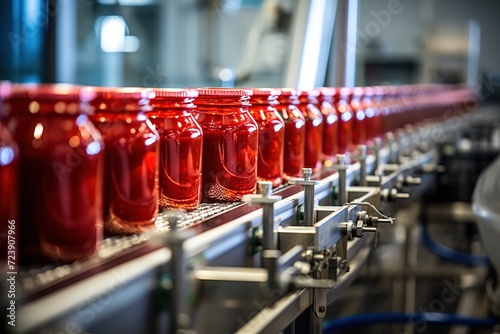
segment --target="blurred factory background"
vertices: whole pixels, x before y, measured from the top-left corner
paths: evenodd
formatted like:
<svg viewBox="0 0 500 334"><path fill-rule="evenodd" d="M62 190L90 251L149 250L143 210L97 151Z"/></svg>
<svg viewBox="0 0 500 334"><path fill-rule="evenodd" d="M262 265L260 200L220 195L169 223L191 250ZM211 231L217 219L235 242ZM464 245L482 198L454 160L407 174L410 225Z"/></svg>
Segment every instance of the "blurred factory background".
<svg viewBox="0 0 500 334"><path fill-rule="evenodd" d="M3 0L0 4L0 79L16 82L55 82L102 86L179 87L221 86L226 87L294 87L307 90L316 87L394 85L426 83L463 84L474 87L478 100L493 100L500 96L500 0L173 0ZM469 257L453 262L435 254L439 249L429 237L429 233L446 246L474 256L484 255L471 205L473 191L480 173L493 161L500 151L500 124L497 103L485 101L486 117L476 118L469 124L459 124L460 131L452 130L435 145L439 156L438 166L446 173L437 172L435 182L425 187L430 191L409 206L402 205L396 216L397 225L380 227L376 247L353 283L328 310L329 318L339 318L353 314L385 310L397 312L446 312L467 315L489 315L486 281L495 275L490 267L471 262ZM385 325L351 332L394 333L443 333L443 329L416 320L410 325ZM118 329L120 320L108 321L106 317L92 324L102 332ZM488 330L469 331L467 327L451 326L451 333L492 333ZM429 228L422 231L421 222Z"/></svg>
<svg viewBox="0 0 500 334"><path fill-rule="evenodd" d="M493 0L363 0L354 2L357 25L351 26L351 39L346 40L341 21L346 17L345 2L328 1L266 0L87 0L41 0L19 1L8 0L1 3L2 20L0 34L4 46L1 50L0 78L20 82L63 82L92 85L175 87L200 86L295 86L300 64L308 64L320 73L315 86L340 86L337 73L339 59L344 53L356 64L355 85L420 83L425 82L474 84L483 77L492 81L500 71L500 48L498 41L500 2ZM307 20L308 15L315 20Z"/></svg>

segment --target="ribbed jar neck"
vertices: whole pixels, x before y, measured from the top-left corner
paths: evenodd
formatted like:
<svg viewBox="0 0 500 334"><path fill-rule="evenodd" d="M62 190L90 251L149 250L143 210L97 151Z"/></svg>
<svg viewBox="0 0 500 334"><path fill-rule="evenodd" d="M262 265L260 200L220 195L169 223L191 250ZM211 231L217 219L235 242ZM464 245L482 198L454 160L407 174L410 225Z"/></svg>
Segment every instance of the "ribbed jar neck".
<svg viewBox="0 0 500 334"><path fill-rule="evenodd" d="M217 115L225 115L239 113L248 113L250 105L249 101L249 97L230 97L226 96L222 97L218 96L204 96L202 95L197 98L195 102L196 107L194 112L203 113L208 113Z"/></svg>
<svg viewBox="0 0 500 334"><path fill-rule="evenodd" d="M250 100L250 104L253 106L275 106L279 104L277 96L268 96L270 97L262 96L252 96Z"/></svg>
<svg viewBox="0 0 500 334"><path fill-rule="evenodd" d="M334 102L334 96L332 95L320 95L318 98L319 103L325 102L332 103Z"/></svg>
<svg viewBox="0 0 500 334"><path fill-rule="evenodd" d="M288 96L280 96L277 100L279 105L296 105L300 104L299 97L296 95L292 95Z"/></svg>
<svg viewBox="0 0 500 334"><path fill-rule="evenodd" d="M10 98L5 100L0 109L0 118L15 116L41 116L48 117L67 116L65 117L72 116L76 117L83 114L84 115L92 114L92 110L87 103L81 103L77 97L73 100L69 99L65 99L64 101L58 100L37 99L31 100L20 98Z"/></svg>
<svg viewBox="0 0 500 334"><path fill-rule="evenodd" d="M149 112L153 110L152 106L149 103L149 99L109 99L97 98L89 103L95 114L111 114L115 113L130 114L136 114Z"/></svg>
<svg viewBox="0 0 500 334"><path fill-rule="evenodd" d="M225 107L234 107L236 108L241 107L246 108L250 106L249 97L238 97L216 96L198 96L195 102L197 107L203 107L203 108L216 106Z"/></svg>
<svg viewBox="0 0 500 334"><path fill-rule="evenodd" d="M309 104L317 105L319 102L318 98L315 96L302 96L299 98L300 104L306 105Z"/></svg>
<svg viewBox="0 0 500 334"><path fill-rule="evenodd" d="M176 114L180 115L184 114L188 114L196 108L195 104L193 102L195 98L183 97L157 97L151 100L150 104L153 109L152 114Z"/></svg>

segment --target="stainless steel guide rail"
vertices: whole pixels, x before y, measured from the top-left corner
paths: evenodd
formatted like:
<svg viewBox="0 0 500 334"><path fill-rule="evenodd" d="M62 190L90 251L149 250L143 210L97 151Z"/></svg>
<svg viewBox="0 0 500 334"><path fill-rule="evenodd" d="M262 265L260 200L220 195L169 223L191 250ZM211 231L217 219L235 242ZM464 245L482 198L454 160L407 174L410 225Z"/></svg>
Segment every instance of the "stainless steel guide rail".
<svg viewBox="0 0 500 334"><path fill-rule="evenodd" d="M431 184L437 161L436 144L427 140L425 134L437 127L445 133L454 133L457 122L450 121L409 129L398 135L394 143L359 149L352 157L354 163L346 164L347 157L339 157L336 165L310 178L306 169L304 179L295 180L271 193L266 191L249 199L251 206L241 202L204 204L197 210L183 214L171 220L161 213L157 229L143 235L119 238L106 238L99 254L87 261L70 264L23 269L19 281L18 325L15 332L58 332L70 323L85 332L104 333L109 327L118 332L133 332L136 325L148 332L176 332L181 329L191 333L233 332L244 333L274 333L286 329L304 312L310 312L309 332L320 333L327 307L348 288L373 248L378 224L391 222L377 211L390 215L408 200L418 197ZM119 316L125 306L135 310L124 318ZM174 221L178 229L171 230L169 225ZM213 321L222 314L225 321Z"/></svg>

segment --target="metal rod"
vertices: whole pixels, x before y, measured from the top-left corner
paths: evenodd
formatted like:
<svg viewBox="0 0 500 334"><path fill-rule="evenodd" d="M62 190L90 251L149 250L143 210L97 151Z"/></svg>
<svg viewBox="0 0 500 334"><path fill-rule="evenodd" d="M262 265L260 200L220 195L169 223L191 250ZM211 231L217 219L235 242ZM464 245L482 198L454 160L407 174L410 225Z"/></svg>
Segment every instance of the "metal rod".
<svg viewBox="0 0 500 334"><path fill-rule="evenodd" d="M274 231L274 208L273 203L269 205L262 205L263 215L262 219L263 223L263 238L262 242L264 250L273 250L277 248L277 237Z"/></svg>
<svg viewBox="0 0 500 334"><path fill-rule="evenodd" d="M367 185L366 176L367 175L366 170L366 149L367 151L366 145L360 145L359 148L360 152L359 154L360 170L359 185L361 186L365 186Z"/></svg>
<svg viewBox="0 0 500 334"><path fill-rule="evenodd" d="M302 168L303 177L305 182L303 182L304 194L304 205L303 203L304 210L303 215L304 213L304 226L313 226L315 222L314 215L314 189L315 183L309 184L311 180L312 172L312 168Z"/></svg>
<svg viewBox="0 0 500 334"><path fill-rule="evenodd" d="M336 155L337 161L337 170L339 175L338 182L338 205L342 205L346 203L347 203L347 188L346 184L347 182L346 175L346 171L344 159L344 155L340 154Z"/></svg>
<svg viewBox="0 0 500 334"><path fill-rule="evenodd" d="M358 15L359 0L341 0L338 2L337 17L338 23L336 27L338 34L338 43L340 50L334 54L338 55L336 58L336 82L337 86L354 87L356 79L356 58L358 51L357 43Z"/></svg>

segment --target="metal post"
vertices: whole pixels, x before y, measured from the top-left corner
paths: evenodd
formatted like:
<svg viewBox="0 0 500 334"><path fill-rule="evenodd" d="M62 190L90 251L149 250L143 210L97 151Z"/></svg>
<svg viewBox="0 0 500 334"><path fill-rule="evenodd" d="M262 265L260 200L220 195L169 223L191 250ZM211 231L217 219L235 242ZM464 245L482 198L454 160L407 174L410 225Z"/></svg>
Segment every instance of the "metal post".
<svg viewBox="0 0 500 334"><path fill-rule="evenodd" d="M345 162L344 160L345 156L342 154L338 154L336 157L337 161L337 165L333 166L337 170L339 175L338 182L338 205L343 205L348 202L347 201L347 179Z"/></svg>
<svg viewBox="0 0 500 334"><path fill-rule="evenodd" d="M264 250L273 250L277 249L277 235L274 231L274 206L273 202L268 204L262 204L263 215L262 219L263 225L263 242L262 242ZM260 193L263 197L270 197L272 194L272 182L268 181L260 181L258 185Z"/></svg>
<svg viewBox="0 0 500 334"><path fill-rule="evenodd" d="M360 145L359 148L359 154L357 158L359 160L360 164L359 184L361 186L365 186L367 185L366 176L366 149L367 151L366 145Z"/></svg>
<svg viewBox="0 0 500 334"><path fill-rule="evenodd" d="M313 226L315 222L315 215L316 213L314 209L314 188L320 181L311 180L312 172L312 168L302 168L303 179L293 179L289 180L290 184L302 185L304 189L304 197L303 210L304 208L303 217L303 224L306 226Z"/></svg>
<svg viewBox="0 0 500 334"><path fill-rule="evenodd" d="M312 226L314 223L314 185L303 185L304 189L304 224L307 226ZM311 168L303 168L303 173L304 181L311 181L312 170Z"/></svg>
<svg viewBox="0 0 500 334"><path fill-rule="evenodd" d="M337 32L338 43L336 43L340 49L335 52L335 59L336 63L334 69L336 72L336 86L353 87L355 86L356 78L356 58L358 50L357 45L358 14L359 0L339 0L337 11L337 24L335 28Z"/></svg>
<svg viewBox="0 0 500 334"><path fill-rule="evenodd" d="M280 200L282 196L272 195L272 182L268 181L258 181L259 194L249 194L243 196L242 201L250 204L251 205L257 204L261 205L263 212L262 220L263 232L262 242L263 246L263 250L275 250L277 247L277 236L274 230L274 203Z"/></svg>

